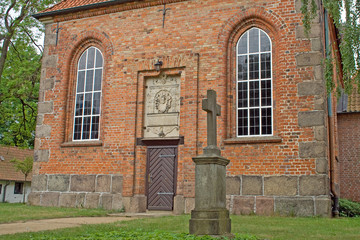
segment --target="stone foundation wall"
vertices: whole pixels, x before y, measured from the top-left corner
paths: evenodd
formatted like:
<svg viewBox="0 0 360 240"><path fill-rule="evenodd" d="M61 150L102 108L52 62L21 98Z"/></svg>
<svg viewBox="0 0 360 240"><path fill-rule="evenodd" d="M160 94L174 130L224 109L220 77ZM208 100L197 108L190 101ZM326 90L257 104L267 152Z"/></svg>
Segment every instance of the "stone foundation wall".
<svg viewBox="0 0 360 240"><path fill-rule="evenodd" d="M131 205L129 200L122 197L122 193L123 177L120 175L34 175L32 181L32 191L29 195L28 202L31 205L47 206L66 207L93 208L99 208L119 210L125 208L125 205Z"/></svg>
<svg viewBox="0 0 360 240"><path fill-rule="evenodd" d="M272 215L305 216L330 216L331 202L328 190L328 180L327 175L322 175L282 176L259 176L239 175L235 176L227 177L227 207L231 213L236 215L245 214Z"/></svg>

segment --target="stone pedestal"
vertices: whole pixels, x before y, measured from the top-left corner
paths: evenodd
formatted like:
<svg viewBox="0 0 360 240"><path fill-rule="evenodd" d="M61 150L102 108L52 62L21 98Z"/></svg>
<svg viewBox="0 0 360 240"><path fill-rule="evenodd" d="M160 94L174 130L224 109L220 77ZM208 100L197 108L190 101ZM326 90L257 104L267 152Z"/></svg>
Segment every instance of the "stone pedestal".
<svg viewBox="0 0 360 240"><path fill-rule="evenodd" d="M189 227L190 234L201 235L225 235L231 233L231 221L229 217L229 212L226 208L226 166L230 161L216 154L205 154L192 158L196 165L195 172L196 176L195 191L195 208L192 212Z"/></svg>

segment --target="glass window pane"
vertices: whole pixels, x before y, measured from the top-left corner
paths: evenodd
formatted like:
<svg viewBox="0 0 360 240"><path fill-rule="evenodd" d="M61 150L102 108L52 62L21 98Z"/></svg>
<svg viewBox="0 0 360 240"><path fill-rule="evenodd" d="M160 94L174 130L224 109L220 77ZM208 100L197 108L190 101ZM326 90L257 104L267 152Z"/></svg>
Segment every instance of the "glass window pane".
<svg viewBox="0 0 360 240"><path fill-rule="evenodd" d="M87 65L87 69L92 68L94 68L95 58L95 48L92 47L88 49L88 54Z"/></svg>
<svg viewBox="0 0 360 240"><path fill-rule="evenodd" d="M239 57L238 58L238 80L247 80L248 76L248 65L247 56L241 56Z"/></svg>
<svg viewBox="0 0 360 240"><path fill-rule="evenodd" d="M259 29L255 28L254 28L249 31L249 53L252 53L259 52Z"/></svg>
<svg viewBox="0 0 360 240"><path fill-rule="evenodd" d="M84 115L90 115L91 113L91 109L92 97L92 93L87 93L86 95L85 93L84 109Z"/></svg>
<svg viewBox="0 0 360 240"><path fill-rule="evenodd" d="M77 94L76 99L75 112L75 116L82 116L83 112L83 101L84 95L82 94Z"/></svg>
<svg viewBox="0 0 360 240"><path fill-rule="evenodd" d="M82 139L89 139L90 135L91 118L92 117L84 117L83 122L83 130Z"/></svg>
<svg viewBox="0 0 360 240"><path fill-rule="evenodd" d="M82 55L79 61L79 70L84 70L86 65L86 61L87 51L85 51Z"/></svg>
<svg viewBox="0 0 360 240"><path fill-rule="evenodd" d="M103 58L99 50L96 50L96 61L95 66L96 68L101 67L103 67Z"/></svg>
<svg viewBox="0 0 360 240"><path fill-rule="evenodd" d="M85 74L85 71L79 71L78 74L77 90L77 93L85 91L84 90Z"/></svg>
<svg viewBox="0 0 360 240"><path fill-rule="evenodd" d="M255 107L259 106L260 99L259 92L259 82L257 81L251 81L249 84L250 91L249 102L249 106L251 107Z"/></svg>
<svg viewBox="0 0 360 240"><path fill-rule="evenodd" d="M97 116L95 117L93 117L92 120L91 135L91 139L98 139L99 133L99 117Z"/></svg>
<svg viewBox="0 0 360 240"><path fill-rule="evenodd" d="M272 134L272 119L271 108L263 108L265 109L261 109L262 129L262 134Z"/></svg>
<svg viewBox="0 0 360 240"><path fill-rule="evenodd" d="M246 109L240 109L242 110L238 110L238 135L241 136L248 135L248 110Z"/></svg>
<svg viewBox="0 0 360 240"><path fill-rule="evenodd" d="M249 79L259 79L259 55L257 54L253 54L255 55L249 55Z"/></svg>
<svg viewBox="0 0 360 240"><path fill-rule="evenodd" d="M244 107L248 107L248 83L246 82L239 82L238 85L238 107L240 108Z"/></svg>
<svg viewBox="0 0 360 240"><path fill-rule="evenodd" d="M102 69L96 69L95 72L95 76L94 91L98 91L101 90L102 73Z"/></svg>
<svg viewBox="0 0 360 240"><path fill-rule="evenodd" d="M250 135L259 135L260 133L260 113L259 109L250 109Z"/></svg>
<svg viewBox="0 0 360 240"><path fill-rule="evenodd" d="M246 54L248 49L247 45L248 39L248 32L246 32L240 39L238 45L238 54Z"/></svg>
<svg viewBox="0 0 360 240"><path fill-rule="evenodd" d="M94 92L93 103L93 109L92 114L95 115L100 114L100 99L101 93L99 92L95 93Z"/></svg>
<svg viewBox="0 0 360 240"><path fill-rule="evenodd" d="M94 74L94 70L87 70L86 73L86 92L91 91L92 91L93 87L93 80Z"/></svg>
<svg viewBox="0 0 360 240"><path fill-rule="evenodd" d="M260 31L261 41L261 52L270 51L270 40L268 36L262 31Z"/></svg>
<svg viewBox="0 0 360 240"><path fill-rule="evenodd" d="M78 117L80 118L75 118L74 125L74 137L73 135L74 140L80 140L81 138L81 131L82 121L82 117Z"/></svg>
<svg viewBox="0 0 360 240"><path fill-rule="evenodd" d="M261 105L264 106L271 106L272 104L271 84L271 80L264 80L266 81L261 81Z"/></svg>
<svg viewBox="0 0 360 240"><path fill-rule="evenodd" d="M267 78L271 78L271 54L269 53L264 53L266 54L261 54L261 77L262 79Z"/></svg>

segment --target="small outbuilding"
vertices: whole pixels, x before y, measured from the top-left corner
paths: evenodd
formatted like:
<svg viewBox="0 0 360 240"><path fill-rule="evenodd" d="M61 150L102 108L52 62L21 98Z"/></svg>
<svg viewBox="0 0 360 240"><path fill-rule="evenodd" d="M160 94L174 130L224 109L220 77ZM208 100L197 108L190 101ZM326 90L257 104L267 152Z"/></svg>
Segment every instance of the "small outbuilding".
<svg viewBox="0 0 360 240"><path fill-rule="evenodd" d="M15 167L10 161L15 158L19 160L23 160L27 157L33 157L33 150L25 149L21 149L16 147L4 146L0 146L0 202L18 203L23 201L23 194L25 194L25 201L27 201L27 195L30 193L31 187L32 174L30 173L25 182L25 176L20 172L16 171Z"/></svg>

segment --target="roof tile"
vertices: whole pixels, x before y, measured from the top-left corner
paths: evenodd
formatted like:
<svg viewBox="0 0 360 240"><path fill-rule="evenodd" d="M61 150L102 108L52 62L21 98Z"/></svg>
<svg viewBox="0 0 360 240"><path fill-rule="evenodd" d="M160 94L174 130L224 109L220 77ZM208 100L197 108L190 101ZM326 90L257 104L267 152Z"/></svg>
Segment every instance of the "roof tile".
<svg viewBox="0 0 360 240"><path fill-rule="evenodd" d="M76 7L89 5L98 3L105 2L109 1L110 0L105 1L107 0L64 0L60 2L51 7L44 10L38 13L43 13L55 11L67 9Z"/></svg>
<svg viewBox="0 0 360 240"><path fill-rule="evenodd" d="M16 147L4 146L0 146L0 180L22 181L24 181L24 176L21 172L17 172L14 167L12 163L10 161L15 158L21 160L22 160L29 156L32 157L35 151L26 149L21 149ZM32 177L32 173L27 177L27 181L31 181Z"/></svg>

